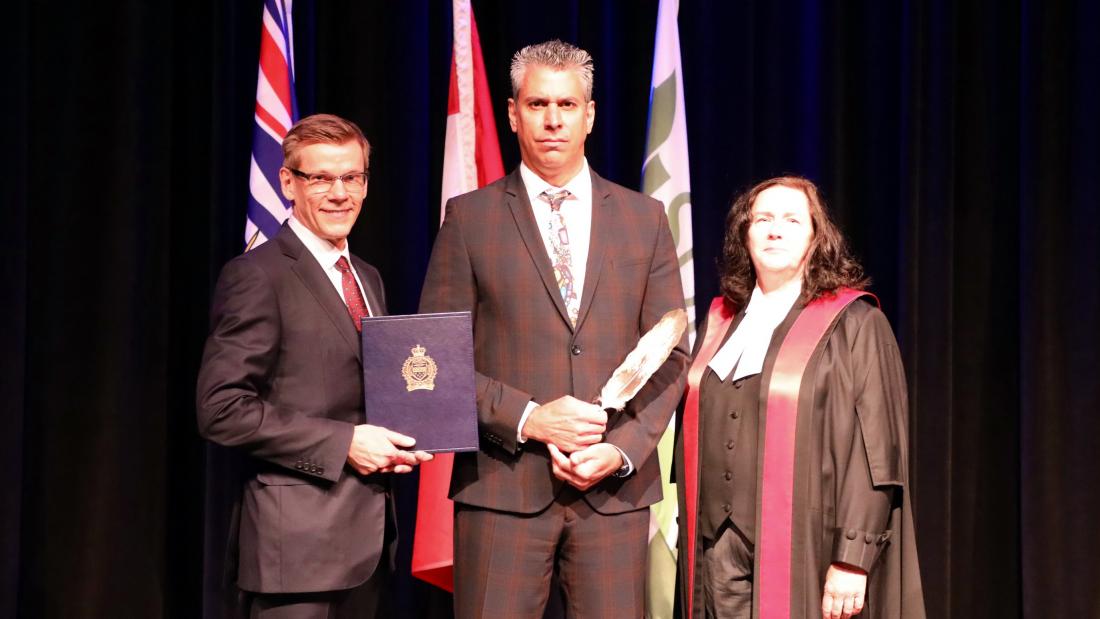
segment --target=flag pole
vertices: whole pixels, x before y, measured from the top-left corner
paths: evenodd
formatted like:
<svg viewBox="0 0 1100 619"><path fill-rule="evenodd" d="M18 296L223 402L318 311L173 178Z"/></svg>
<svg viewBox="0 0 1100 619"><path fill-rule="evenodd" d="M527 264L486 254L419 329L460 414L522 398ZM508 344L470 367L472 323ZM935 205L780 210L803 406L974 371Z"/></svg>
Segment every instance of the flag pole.
<svg viewBox="0 0 1100 619"><path fill-rule="evenodd" d="M453 49L450 78L441 202L440 221L445 217L445 205L450 198L482 187L502 177L504 173L477 28L469 0L453 0ZM421 465L416 526L413 543L412 575L447 591L453 591L453 504L447 497L454 454L437 454L434 460Z"/></svg>
<svg viewBox="0 0 1100 619"><path fill-rule="evenodd" d="M658 9L648 128L643 170L643 192L661 201L665 206L678 257L688 320L689 339L694 340L695 309L689 162L680 47L677 21L679 0L661 0ZM675 430L674 416L658 444L664 499L651 507L649 562L646 589L648 618L672 618L676 583L677 541L677 495L675 485L671 483L671 464Z"/></svg>

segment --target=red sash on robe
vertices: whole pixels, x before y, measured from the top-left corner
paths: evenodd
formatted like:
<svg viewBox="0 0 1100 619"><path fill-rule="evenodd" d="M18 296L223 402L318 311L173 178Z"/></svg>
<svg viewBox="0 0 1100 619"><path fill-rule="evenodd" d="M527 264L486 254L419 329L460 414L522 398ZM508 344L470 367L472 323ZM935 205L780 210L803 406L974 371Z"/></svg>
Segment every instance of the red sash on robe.
<svg viewBox="0 0 1100 619"><path fill-rule="evenodd" d="M804 372L812 354L839 314L854 300L869 293L842 288L835 295L819 298L804 308L786 336L777 354L768 388L763 456L763 481L761 493L761 519L756 546L760 568L755 587L762 619L790 617L791 534L792 530L795 444L798 397ZM685 505L687 512L687 616L692 616L699 484L699 387L708 363L712 359L730 326L736 311L722 296L712 301L708 315L706 335L689 372L683 419L685 486Z"/></svg>

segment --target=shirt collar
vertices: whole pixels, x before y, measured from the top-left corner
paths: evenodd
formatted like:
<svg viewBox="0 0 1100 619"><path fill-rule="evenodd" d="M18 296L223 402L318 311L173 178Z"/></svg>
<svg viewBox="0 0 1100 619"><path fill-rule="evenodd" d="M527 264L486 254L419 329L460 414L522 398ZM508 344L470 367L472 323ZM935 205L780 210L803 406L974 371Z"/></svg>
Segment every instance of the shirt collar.
<svg viewBox="0 0 1100 619"><path fill-rule="evenodd" d="M351 264L350 249L350 244L346 241L343 250L339 249L331 242L318 236L295 218L292 212L288 220L288 225L324 269L332 269L340 257L345 257Z"/></svg>
<svg viewBox="0 0 1100 619"><path fill-rule="evenodd" d="M580 171L562 187L555 187L541 178L522 161L519 166L520 174L529 198L532 204L539 200L538 196L546 190L554 190L565 189L569 191L572 197L584 204L590 204L592 199L592 184L591 173L585 157Z"/></svg>
<svg viewBox="0 0 1100 619"><path fill-rule="evenodd" d="M769 317L777 323L781 321L788 313L801 294L802 290L801 279L797 285L790 285L766 295L758 286L754 287L749 303L745 311L747 316L751 314L760 317Z"/></svg>

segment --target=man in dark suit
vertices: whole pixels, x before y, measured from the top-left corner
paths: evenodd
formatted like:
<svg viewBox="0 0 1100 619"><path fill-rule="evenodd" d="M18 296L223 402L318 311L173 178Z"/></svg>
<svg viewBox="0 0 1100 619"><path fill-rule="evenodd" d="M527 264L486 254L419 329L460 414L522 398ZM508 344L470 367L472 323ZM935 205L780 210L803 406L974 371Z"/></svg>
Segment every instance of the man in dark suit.
<svg viewBox="0 0 1100 619"><path fill-rule="evenodd" d="M349 252L347 239L366 194L370 146L355 123L328 114L305 117L290 130L283 143L284 164L279 173L281 191L294 204L291 216L272 240L228 262L218 279L213 305L211 333L207 341L197 387L199 431L206 439L247 452L255 471L245 483L239 507L237 586L245 592L251 618L382 617L392 558L387 548L394 537L387 473L404 473L430 455L408 451L415 439L369 424L364 411L358 319L385 313L383 286L378 271Z"/></svg>
<svg viewBox="0 0 1100 619"><path fill-rule="evenodd" d="M421 301L421 312L469 310L473 312L481 450L456 456L450 494L455 502L455 606L458 617L539 617L547 603L552 574L559 576L568 615L578 617L637 617L643 614L649 505L662 498L656 446L682 393L687 369L687 352L683 341L624 412L610 415L591 403L616 366L665 312L683 305L677 259L664 210L657 201L602 179L586 165L584 143L593 126L592 59L585 51L557 40L521 49L512 60L513 95L508 105L511 129L517 134L522 158L520 168L498 182L450 201L433 252Z"/></svg>

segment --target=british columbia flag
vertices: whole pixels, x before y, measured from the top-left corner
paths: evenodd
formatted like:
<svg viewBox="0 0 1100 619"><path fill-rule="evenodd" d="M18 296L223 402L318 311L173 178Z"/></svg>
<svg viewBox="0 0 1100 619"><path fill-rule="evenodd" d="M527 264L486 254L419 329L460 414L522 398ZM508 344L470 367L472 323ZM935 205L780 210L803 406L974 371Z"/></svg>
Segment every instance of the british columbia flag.
<svg viewBox="0 0 1100 619"><path fill-rule="evenodd" d="M245 230L245 251L274 236L289 214L290 204L283 197L279 188L279 171L283 161L281 144L288 130L299 117L294 91L293 32L291 14L292 0L264 0L253 134L253 145L250 172L250 189Z"/></svg>

